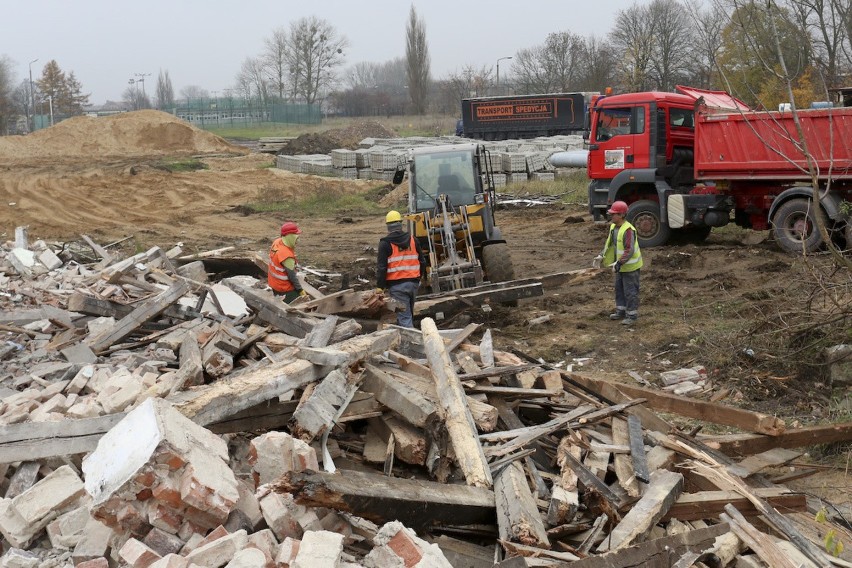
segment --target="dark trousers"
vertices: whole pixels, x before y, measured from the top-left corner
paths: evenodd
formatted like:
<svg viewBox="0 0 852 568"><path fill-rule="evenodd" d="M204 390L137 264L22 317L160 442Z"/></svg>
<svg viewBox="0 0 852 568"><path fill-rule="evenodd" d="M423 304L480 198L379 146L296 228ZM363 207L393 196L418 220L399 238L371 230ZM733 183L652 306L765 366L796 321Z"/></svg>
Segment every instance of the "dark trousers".
<svg viewBox="0 0 852 568"><path fill-rule="evenodd" d="M281 292L273 290L273 294L278 297L283 296L283 301L288 304L295 300L300 295L299 291L295 290L290 291L285 293L286 292Z"/></svg>
<svg viewBox="0 0 852 568"><path fill-rule="evenodd" d="M394 284L390 284L388 291L391 297L406 306L404 311L397 312L397 324L402 327L413 328L414 326L413 315L414 305L419 287L419 282L402 282Z"/></svg>
<svg viewBox="0 0 852 568"><path fill-rule="evenodd" d="M616 312L623 313L628 317L634 318L638 317L640 282L640 274L641 268L637 270L628 272L617 272L615 275L615 294Z"/></svg>

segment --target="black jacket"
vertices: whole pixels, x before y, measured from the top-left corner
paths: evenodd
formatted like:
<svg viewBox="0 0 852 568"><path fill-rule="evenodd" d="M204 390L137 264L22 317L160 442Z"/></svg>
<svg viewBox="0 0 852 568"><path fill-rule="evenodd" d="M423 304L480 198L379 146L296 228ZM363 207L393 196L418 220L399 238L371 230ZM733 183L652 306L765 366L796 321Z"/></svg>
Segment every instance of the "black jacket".
<svg viewBox="0 0 852 568"><path fill-rule="evenodd" d="M387 272L388 258L392 251L391 244L396 244L401 250L407 250L411 240L411 236L409 232L403 231L390 233L382 238L379 243L378 249L376 279L378 288L387 288ZM416 238L414 242L420 265L420 270L421 278L425 273L426 260ZM407 279L394 280L394 283L405 282L419 282L420 278L411 278Z"/></svg>

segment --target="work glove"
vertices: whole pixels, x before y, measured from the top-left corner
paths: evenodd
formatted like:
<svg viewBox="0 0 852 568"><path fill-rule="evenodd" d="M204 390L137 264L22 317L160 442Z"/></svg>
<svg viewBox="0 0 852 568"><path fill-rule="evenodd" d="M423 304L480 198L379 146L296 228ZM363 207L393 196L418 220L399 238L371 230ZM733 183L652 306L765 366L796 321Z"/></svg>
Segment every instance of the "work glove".
<svg viewBox="0 0 852 568"><path fill-rule="evenodd" d="M622 266L623 263L620 261L616 261L613 265L613 272L616 273L620 272L620 270Z"/></svg>
<svg viewBox="0 0 852 568"><path fill-rule="evenodd" d="M593 260L592 264L592 268L600 268L602 263L603 257L600 253Z"/></svg>
<svg viewBox="0 0 852 568"><path fill-rule="evenodd" d="M375 293L380 294L384 294L384 289L379 287L378 286L375 290Z"/></svg>
<svg viewBox="0 0 852 568"><path fill-rule="evenodd" d="M307 293L304 289L300 289L302 290L299 290L299 297L307 297Z"/></svg>

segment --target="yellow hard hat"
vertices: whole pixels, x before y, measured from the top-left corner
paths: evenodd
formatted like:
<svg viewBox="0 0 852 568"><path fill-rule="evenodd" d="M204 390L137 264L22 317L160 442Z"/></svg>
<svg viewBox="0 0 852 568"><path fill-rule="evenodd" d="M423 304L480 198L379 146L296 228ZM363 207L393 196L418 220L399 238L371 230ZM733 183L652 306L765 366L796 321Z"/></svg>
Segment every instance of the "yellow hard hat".
<svg viewBox="0 0 852 568"><path fill-rule="evenodd" d="M396 210L392 210L387 213L386 218L386 223L401 222L402 218L400 213Z"/></svg>

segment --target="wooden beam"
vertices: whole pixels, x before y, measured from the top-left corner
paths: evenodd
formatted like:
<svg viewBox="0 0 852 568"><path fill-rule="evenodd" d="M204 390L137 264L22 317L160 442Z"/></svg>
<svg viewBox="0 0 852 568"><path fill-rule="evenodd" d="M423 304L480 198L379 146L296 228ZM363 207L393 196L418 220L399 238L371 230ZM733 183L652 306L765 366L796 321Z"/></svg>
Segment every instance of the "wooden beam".
<svg viewBox="0 0 852 568"><path fill-rule="evenodd" d="M566 435L561 439L556 451L556 462L560 469L560 476L554 480L552 493L548 509L547 520L549 525L554 526L571 522L579 507L579 498L577 485L578 477L565 458L565 454L570 453L577 462L582 458L581 448L573 442L570 435Z"/></svg>
<svg viewBox="0 0 852 568"><path fill-rule="evenodd" d="M373 393L376 399L416 427L424 428L435 423L438 418L438 409L435 403L407 384L396 379L379 368L368 364L366 368L362 390Z"/></svg>
<svg viewBox="0 0 852 568"><path fill-rule="evenodd" d="M629 439L630 452L633 463L634 473L637 479L644 483L649 483L650 478L644 446L642 423L636 415L628 415L627 419Z"/></svg>
<svg viewBox="0 0 852 568"><path fill-rule="evenodd" d="M441 416L447 429L459 466L465 477L467 484L477 487L492 487L492 478L490 469L478 439L476 427L467 404L464 391L435 324L431 318L425 318L421 323L424 340L424 345L435 383L440 406Z"/></svg>
<svg viewBox="0 0 852 568"><path fill-rule="evenodd" d="M725 523L721 523L709 527L698 529L672 536L665 537L645 542L641 544L596 556L592 556L571 563L571 568L639 568L671 566L672 558L692 550L704 550L711 547L717 537L729 531L729 525Z"/></svg>
<svg viewBox="0 0 852 568"><path fill-rule="evenodd" d="M614 453L614 467L619 485L625 490L630 497L638 498L641 493L638 481L635 475L633 463L629 454ZM613 443L617 445L629 445L629 439L628 426L626 421L618 417L613 417L612 422L612 431Z"/></svg>
<svg viewBox="0 0 852 568"><path fill-rule="evenodd" d="M220 381L192 390L192 399L176 405L177 409L200 425L205 425L220 421L239 411L276 397L314 381L328 373L329 369L320 368L305 360L294 360L274 363L252 372L246 372L228 381ZM399 340L398 332L391 330L383 330L372 334L364 335L333 345L336 349L350 354L350 364L374 353L380 353L393 347Z"/></svg>
<svg viewBox="0 0 852 568"><path fill-rule="evenodd" d="M773 568L797 568L798 564L794 563L775 543L770 536L758 530L739 513L736 508L730 505L726 505L725 512L721 517L722 521L729 523L733 532L769 566ZM831 564L827 563L820 566L828 566Z"/></svg>
<svg viewBox="0 0 852 568"><path fill-rule="evenodd" d="M630 510L597 549L598 553L620 549L630 546L639 536L644 534L661 519L678 498L683 487L683 475L665 470L654 471L651 476L651 480L644 495Z"/></svg>
<svg viewBox="0 0 852 568"><path fill-rule="evenodd" d="M801 448L819 444L823 444L852 441L852 422L805 427L787 431L777 436L769 436L757 434L742 434L707 436L699 436L700 440L711 447L719 450L728 455L748 456L770 450L774 448Z"/></svg>
<svg viewBox="0 0 852 568"><path fill-rule="evenodd" d="M723 512L726 504L733 504L744 516L753 517L761 514L747 498L735 491L702 491L696 493L682 494L661 520L666 521L673 519L684 521L715 519ZM807 499L804 494L793 493L786 489L779 488L753 488L754 493L766 501L772 506L784 512L801 512L807 510Z"/></svg>
<svg viewBox="0 0 852 568"><path fill-rule="evenodd" d="M494 493L488 489L457 484L447 484L425 481L386 477L385 475L347 470L342 475L319 472L288 472L272 486L275 492L292 494L298 504L314 507L325 507L353 514L378 523L397 520L416 530L438 523L446 523L449 518L453 525L492 524L496 522Z"/></svg>
<svg viewBox="0 0 852 568"><path fill-rule="evenodd" d="M112 326L93 337L88 338L85 342L95 353L101 353L115 343L123 339L147 322L160 315L166 308L174 303L189 291L189 285L183 281L179 281L169 288L156 296L145 301L125 317L118 321Z"/></svg>
<svg viewBox="0 0 852 568"><path fill-rule="evenodd" d="M447 296L435 299L423 299L415 302L414 315L419 317L432 316L442 311L445 315L460 311L470 307L471 303L477 306L493 303L504 303L543 295L541 283L536 282L526 284L505 286L500 288L483 291L476 291L466 290L454 296Z"/></svg>
<svg viewBox="0 0 852 568"><path fill-rule="evenodd" d="M661 392L655 389L650 389L633 385L619 383L615 385L618 390L631 397L646 399L647 405L657 410L668 412L713 423L736 427L743 430L775 436L783 433L785 429L784 421L773 416L741 409ZM595 384L607 383L607 381L586 376L585 380Z"/></svg>
<svg viewBox="0 0 852 568"><path fill-rule="evenodd" d="M501 470L496 476L494 490L500 539L505 541L540 547L549 548L550 544L546 531L522 467L519 462L514 461Z"/></svg>
<svg viewBox="0 0 852 568"><path fill-rule="evenodd" d="M294 412L291 430L301 439L309 443L332 427L334 419L340 407L350 400L360 381L360 375L348 373L348 369L335 369L319 382L307 398Z"/></svg>

